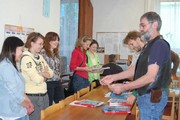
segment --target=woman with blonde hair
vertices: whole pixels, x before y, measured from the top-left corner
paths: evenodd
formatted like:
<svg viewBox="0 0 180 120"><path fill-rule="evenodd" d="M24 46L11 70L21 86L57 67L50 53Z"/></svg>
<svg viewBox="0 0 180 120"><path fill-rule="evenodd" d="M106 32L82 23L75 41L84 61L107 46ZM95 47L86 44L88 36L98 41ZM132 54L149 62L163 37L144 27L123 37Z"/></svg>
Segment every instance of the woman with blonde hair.
<svg viewBox="0 0 180 120"><path fill-rule="evenodd" d="M77 39L75 46L75 48L72 53L70 64L70 70L73 70L74 72L73 78L72 80L73 86L72 84L73 88L72 88L74 93L81 89L86 87L90 85L89 81L88 80L88 74L89 68L90 67L86 66L86 51L89 47L90 44L92 40L89 36L85 35L83 35L83 36Z"/></svg>

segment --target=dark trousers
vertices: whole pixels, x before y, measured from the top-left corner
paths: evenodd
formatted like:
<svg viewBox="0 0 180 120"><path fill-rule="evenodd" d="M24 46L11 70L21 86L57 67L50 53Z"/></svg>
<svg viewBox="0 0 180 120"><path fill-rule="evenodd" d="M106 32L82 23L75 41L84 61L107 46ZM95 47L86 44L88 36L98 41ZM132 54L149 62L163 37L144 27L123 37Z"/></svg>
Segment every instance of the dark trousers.
<svg viewBox="0 0 180 120"><path fill-rule="evenodd" d="M48 81L47 84L47 91L49 98L49 105L52 105L54 100L55 103L57 103L61 100L65 98L64 95L64 89L60 82L61 81Z"/></svg>

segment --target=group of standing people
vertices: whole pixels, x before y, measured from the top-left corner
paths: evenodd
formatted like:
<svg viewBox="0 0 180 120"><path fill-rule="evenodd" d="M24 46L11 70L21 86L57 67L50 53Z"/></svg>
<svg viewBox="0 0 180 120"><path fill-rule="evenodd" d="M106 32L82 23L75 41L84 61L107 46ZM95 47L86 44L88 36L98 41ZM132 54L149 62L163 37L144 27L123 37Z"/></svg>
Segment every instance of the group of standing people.
<svg viewBox="0 0 180 120"><path fill-rule="evenodd" d="M60 63L61 65L59 54L59 37L57 33L53 32L48 32L45 37L39 33L33 32L28 35L25 45L22 40L16 37L9 37L5 39L0 57L0 66L1 70L0 77L0 93L1 91L0 100L1 101L0 106L4 107L0 111L0 118L4 120L15 120L13 119L22 120L40 120L40 114L41 110L47 108L48 106L53 104L53 102L58 103L60 99L64 99L64 90L60 82Z"/></svg>
<svg viewBox="0 0 180 120"><path fill-rule="evenodd" d="M64 89L60 82L60 69L61 61L59 53L59 47L60 39L57 33L53 32L49 32L44 36L37 32L33 32L28 35L25 45L22 40L16 37L9 37L5 39L0 57L0 93L1 91L0 100L1 101L0 106L4 107L0 111L0 118L4 120L15 120L13 119L22 120L40 120L40 114L41 110L46 108L54 103L57 103L65 97L64 93ZM99 66L99 58L96 52L98 45L97 41L85 35L77 39L74 51L72 53L72 57L70 65L71 70L77 71L74 75L73 86L74 92L76 92L82 88L89 86L92 81L100 79L99 71L94 71L90 69L93 66ZM89 59L87 61L87 55Z"/></svg>
<svg viewBox="0 0 180 120"><path fill-rule="evenodd" d="M53 104L53 102L58 103L60 99L64 99L64 90L59 81L60 79L60 66L61 62L59 54L59 45L60 39L57 33L53 32L49 32L43 37L40 33L34 32L29 34L24 48L24 44L22 40L16 37L9 37L5 39L2 49L0 57L0 106L4 109L0 109L0 118L6 120L30 120L40 120L40 111ZM166 40L160 35L160 31L162 23L160 16L154 12L146 12L140 19L140 32L134 31L129 33L124 40L124 43L129 45L131 48L140 53L139 57L135 65L126 70L116 74L108 75L101 80L99 84L106 85L115 93L118 94L128 90L133 90L132 94L128 98L129 103L136 99L140 113L140 120L149 120L153 119L160 120L165 106L166 106L168 98L168 87L171 81L171 54L170 46ZM93 66L100 67L99 57L96 52L98 45L97 41L84 34L83 36L78 38L75 44L75 49L73 50L70 62L70 70L74 71L72 82L73 82L73 92L75 92L90 85L94 81L99 82L100 78L100 74L104 71L101 69L92 69ZM119 80L127 79L132 77L134 78L132 82L125 84L118 83L111 85L112 82ZM20 62L19 66L16 64ZM154 97L157 99L152 99Z"/></svg>

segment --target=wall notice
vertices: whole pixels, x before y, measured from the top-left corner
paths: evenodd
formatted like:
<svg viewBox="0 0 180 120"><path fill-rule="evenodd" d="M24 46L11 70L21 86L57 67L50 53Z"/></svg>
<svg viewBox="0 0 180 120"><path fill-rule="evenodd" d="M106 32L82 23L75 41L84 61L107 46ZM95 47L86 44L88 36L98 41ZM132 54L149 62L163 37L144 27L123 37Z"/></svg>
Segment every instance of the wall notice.
<svg viewBox="0 0 180 120"><path fill-rule="evenodd" d="M5 25L5 29L4 32L5 30L4 37L6 38L10 36L14 36L18 37L24 41L22 42L26 42L27 36L32 32L34 32L34 28L30 28L19 26L12 25L6 24Z"/></svg>
<svg viewBox="0 0 180 120"><path fill-rule="evenodd" d="M127 34L127 32L97 32L96 35L96 40L97 40L99 44L99 48L100 47L104 48L104 53L99 53L100 58L102 65L104 62L104 57L102 57L106 54L119 54L121 59L127 59L127 56L130 54L132 54L132 52L125 44L124 46L123 40Z"/></svg>

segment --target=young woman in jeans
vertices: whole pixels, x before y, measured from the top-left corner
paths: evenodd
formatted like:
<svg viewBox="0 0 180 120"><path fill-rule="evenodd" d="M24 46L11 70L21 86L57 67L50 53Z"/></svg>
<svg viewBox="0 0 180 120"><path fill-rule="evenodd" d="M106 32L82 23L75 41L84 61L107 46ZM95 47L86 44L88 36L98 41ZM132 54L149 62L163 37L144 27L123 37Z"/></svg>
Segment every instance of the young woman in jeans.
<svg viewBox="0 0 180 120"><path fill-rule="evenodd" d="M80 90L81 89L86 87L90 85L89 81L88 80L88 74L89 68L90 67L86 66L86 51L89 47L90 43L91 43L92 39L86 35L83 36L78 39L77 40L75 46L75 48L72 53L70 64L70 70L76 71L75 72L75 73L73 77L73 87L74 93Z"/></svg>

